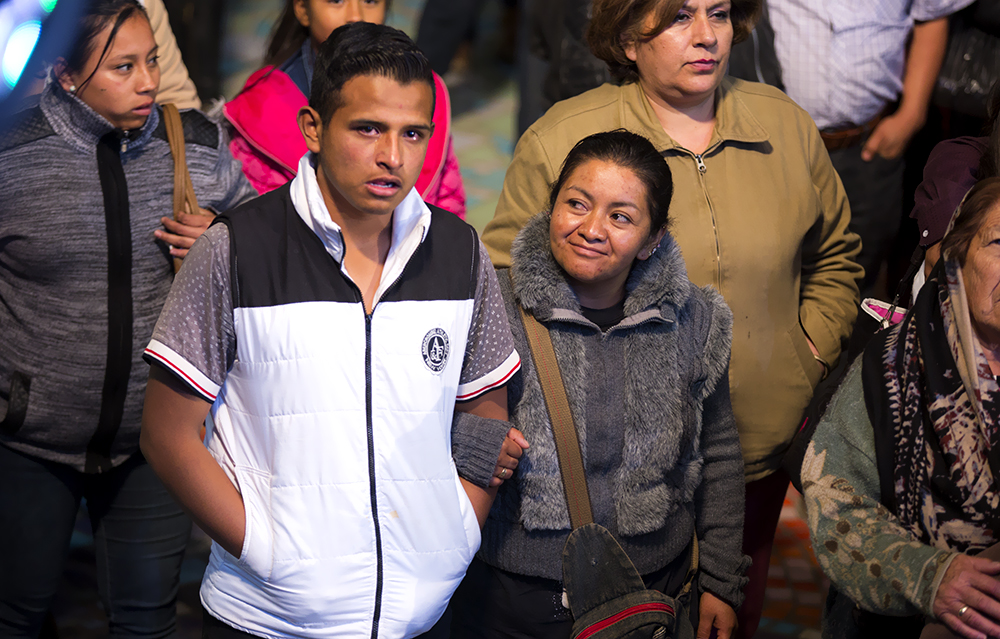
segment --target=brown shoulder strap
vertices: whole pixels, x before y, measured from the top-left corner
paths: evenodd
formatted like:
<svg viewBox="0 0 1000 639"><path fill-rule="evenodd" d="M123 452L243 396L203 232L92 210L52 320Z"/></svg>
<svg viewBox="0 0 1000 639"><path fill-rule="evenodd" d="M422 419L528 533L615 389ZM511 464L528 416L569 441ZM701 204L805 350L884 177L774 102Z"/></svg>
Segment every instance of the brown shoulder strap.
<svg viewBox="0 0 1000 639"><path fill-rule="evenodd" d="M198 214L199 209L195 193L186 162L186 152L184 138L183 126L178 109L174 104L163 104L162 108L168 143L170 147L174 162L173 212L175 220L179 212L186 211L193 214ZM182 262L179 258L174 258L174 272L178 270Z"/></svg>
<svg viewBox="0 0 1000 639"><path fill-rule="evenodd" d="M519 307L535 366L541 385L553 431L572 529L594 522L582 456L577 433L554 350L548 330L523 308Z"/></svg>

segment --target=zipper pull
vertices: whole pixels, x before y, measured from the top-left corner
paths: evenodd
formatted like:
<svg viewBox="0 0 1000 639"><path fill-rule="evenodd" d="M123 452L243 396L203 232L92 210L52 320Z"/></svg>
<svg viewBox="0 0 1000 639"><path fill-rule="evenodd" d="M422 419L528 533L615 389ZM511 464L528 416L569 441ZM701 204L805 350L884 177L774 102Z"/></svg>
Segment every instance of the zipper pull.
<svg viewBox="0 0 1000 639"><path fill-rule="evenodd" d="M124 136L123 136L121 140L121 145L120 150L121 154L124 154L127 150L128 142L128 138Z"/></svg>
<svg viewBox="0 0 1000 639"><path fill-rule="evenodd" d="M695 154L694 157L696 161L698 169L701 174L706 174L707 168L703 161L702 156Z"/></svg>

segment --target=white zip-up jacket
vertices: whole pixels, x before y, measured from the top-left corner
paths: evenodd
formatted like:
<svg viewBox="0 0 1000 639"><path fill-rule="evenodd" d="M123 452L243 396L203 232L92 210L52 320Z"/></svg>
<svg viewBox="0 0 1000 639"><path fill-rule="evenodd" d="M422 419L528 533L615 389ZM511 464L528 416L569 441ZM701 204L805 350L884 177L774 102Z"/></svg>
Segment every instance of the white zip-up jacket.
<svg viewBox="0 0 1000 639"><path fill-rule="evenodd" d="M480 543L480 530L451 458L451 427L456 398L473 397L505 382L520 366L513 349L498 368L461 383L479 282L479 240L470 226L447 212L430 210L413 190L394 213L392 244L371 314L366 313L360 292L341 265L342 244L324 236L332 224L315 186L314 171L305 170L291 183L219 218L229 229L235 358L221 387L154 334L146 355L173 370L213 403L206 445L241 490L246 512L245 542L239 559L214 546L202 588L202 602L210 613L237 628L266 637L415 637L438 620Z"/></svg>

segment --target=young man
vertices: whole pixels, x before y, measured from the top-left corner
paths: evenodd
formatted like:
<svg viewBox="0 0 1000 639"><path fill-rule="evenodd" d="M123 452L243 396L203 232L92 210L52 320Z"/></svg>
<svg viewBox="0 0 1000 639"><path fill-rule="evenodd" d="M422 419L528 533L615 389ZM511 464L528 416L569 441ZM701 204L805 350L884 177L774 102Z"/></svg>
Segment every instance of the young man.
<svg viewBox="0 0 1000 639"><path fill-rule="evenodd" d="M357 23L338 28L318 51L309 104L298 116L309 149L293 182L226 214L191 248L145 353L152 365L142 431L142 450L169 489L216 542L201 590L209 636L398 638L419 635L436 622L479 545L479 529L494 495L484 487L510 476L521 450L507 438L505 383L519 366L494 273L473 229L453 215L426 207L414 188L432 130L433 80L427 60L403 33L385 26ZM456 438L473 444L465 473L480 485L459 478L452 457L452 416ZM198 428L210 416L204 447Z"/></svg>

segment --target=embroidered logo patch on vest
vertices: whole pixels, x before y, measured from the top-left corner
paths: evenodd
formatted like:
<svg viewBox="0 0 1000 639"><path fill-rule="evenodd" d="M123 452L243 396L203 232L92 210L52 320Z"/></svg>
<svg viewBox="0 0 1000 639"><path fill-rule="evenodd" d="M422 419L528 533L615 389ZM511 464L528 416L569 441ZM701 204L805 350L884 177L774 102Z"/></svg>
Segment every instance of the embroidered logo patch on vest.
<svg viewBox="0 0 1000 639"><path fill-rule="evenodd" d="M442 371L446 366L449 354L449 339L446 332L440 328L434 328L427 333L423 339L422 348L423 359L426 366L433 372L438 373Z"/></svg>

